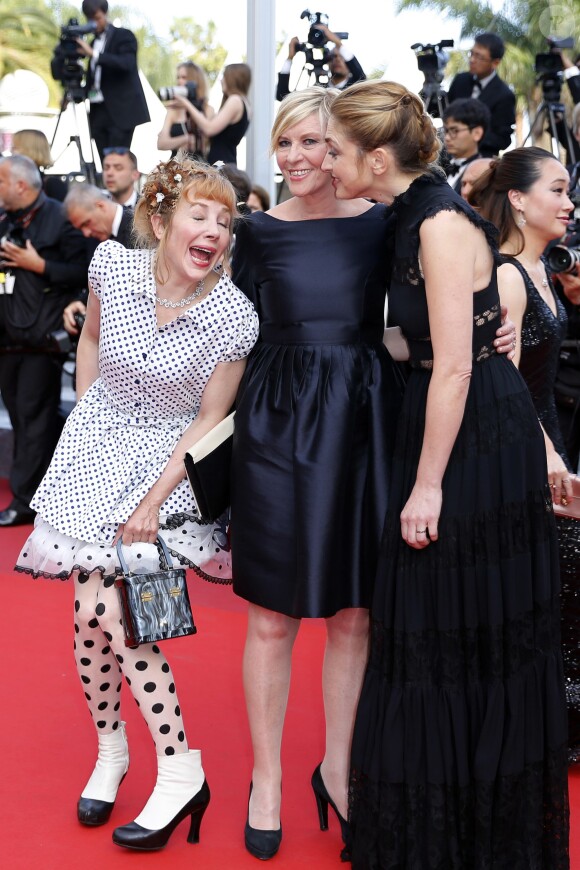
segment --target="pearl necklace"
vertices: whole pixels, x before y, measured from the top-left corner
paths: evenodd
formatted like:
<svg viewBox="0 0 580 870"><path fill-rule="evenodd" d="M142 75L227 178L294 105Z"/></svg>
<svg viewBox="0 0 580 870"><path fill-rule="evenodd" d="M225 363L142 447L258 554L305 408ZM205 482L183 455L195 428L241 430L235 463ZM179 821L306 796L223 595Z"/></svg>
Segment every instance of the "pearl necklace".
<svg viewBox="0 0 580 870"><path fill-rule="evenodd" d="M184 307L192 302L202 294L204 290L204 278L198 284L196 289L193 293L179 301L175 301L159 297L155 294L155 299L158 304L166 308L175 309Z"/></svg>

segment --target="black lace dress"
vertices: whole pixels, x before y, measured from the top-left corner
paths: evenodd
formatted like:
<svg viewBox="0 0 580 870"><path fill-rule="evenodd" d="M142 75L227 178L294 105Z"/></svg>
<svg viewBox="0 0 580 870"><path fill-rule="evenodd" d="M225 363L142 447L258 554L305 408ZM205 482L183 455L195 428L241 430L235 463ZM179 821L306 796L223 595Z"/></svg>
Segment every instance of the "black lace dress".
<svg viewBox="0 0 580 870"><path fill-rule="evenodd" d="M543 437L528 390L515 365L492 349L500 314L495 267L488 287L474 294L472 375L463 419L444 477L438 541L421 550L411 549L401 538L399 515L414 485L423 437L427 396L433 363L425 289L418 261L420 223L443 210L461 211L493 241L493 230L437 174L422 176L395 203L397 218L395 264L389 299L391 315L409 338L412 366L400 417L393 466L393 479L373 600L371 651L357 715L353 741L351 786L352 864L358 870L565 870L569 867L566 714L560 635L558 557L556 532L547 480Z"/></svg>
<svg viewBox="0 0 580 870"><path fill-rule="evenodd" d="M524 281L528 300L522 326L520 370L529 387L539 420L555 448L570 470L572 469L565 447L559 423L554 394L560 347L567 331L567 316L565 308L550 285L556 304L556 316L540 295L525 269L516 259L505 258L520 271ZM559 544L561 584L562 640L568 709L569 743L569 762L580 762L580 522L571 518L556 517Z"/></svg>

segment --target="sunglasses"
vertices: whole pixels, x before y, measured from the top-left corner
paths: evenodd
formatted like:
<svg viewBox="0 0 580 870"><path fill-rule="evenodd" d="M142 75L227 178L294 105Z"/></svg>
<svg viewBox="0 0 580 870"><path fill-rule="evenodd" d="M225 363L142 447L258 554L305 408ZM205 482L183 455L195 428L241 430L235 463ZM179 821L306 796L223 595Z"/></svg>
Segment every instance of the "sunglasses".
<svg viewBox="0 0 580 870"><path fill-rule="evenodd" d="M107 147L103 148L103 155L107 156L111 154L116 154L123 155L129 153L130 148L123 146L119 146L117 147Z"/></svg>

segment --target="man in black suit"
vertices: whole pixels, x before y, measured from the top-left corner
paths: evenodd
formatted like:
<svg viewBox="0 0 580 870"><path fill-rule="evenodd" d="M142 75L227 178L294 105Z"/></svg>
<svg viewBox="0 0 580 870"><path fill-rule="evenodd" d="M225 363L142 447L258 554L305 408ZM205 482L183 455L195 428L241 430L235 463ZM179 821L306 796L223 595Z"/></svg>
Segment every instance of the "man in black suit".
<svg viewBox="0 0 580 870"><path fill-rule="evenodd" d="M34 517L30 502L47 469L63 425L59 410L62 371L64 358L51 336L61 325L62 308L85 286L87 270L86 245L80 233L70 225L62 203L47 197L42 188L42 180L36 164L23 154L0 159L0 322L0 394L9 414L14 437L13 459L10 474L11 502L0 514L0 527L20 525L32 521Z"/></svg>
<svg viewBox="0 0 580 870"><path fill-rule="evenodd" d="M94 239L100 242L108 240L116 241L128 248L133 246L131 242L131 237L133 218L133 211L111 200L102 189L89 184L76 184L69 191L64 201L64 205L68 219L73 227L81 231L86 238Z"/></svg>
<svg viewBox="0 0 580 870"><path fill-rule="evenodd" d="M443 127L445 151L449 158L446 162L445 169L449 183L457 193L461 194L462 176L467 166L472 162L482 157L479 148L481 142L491 122L490 110L482 101L470 98L456 100L448 105L443 114Z"/></svg>
<svg viewBox="0 0 580 870"><path fill-rule="evenodd" d="M75 184L65 198L64 205L69 222L88 239L92 240L88 246L89 260L99 243L108 240L115 241L127 248L134 247L132 238L133 218L133 210L112 201L103 190L89 184ZM69 303L63 312L63 326L71 336L78 336L79 330L75 315L84 316L87 312L84 298L78 298Z"/></svg>
<svg viewBox="0 0 580 870"><path fill-rule="evenodd" d="M509 147L515 120L515 95L505 82L501 80L497 73L497 69L505 52L505 47L502 39L494 33L482 33L476 36L474 46L470 53L469 72L460 73L452 80L448 95L450 103L460 98L477 98L487 105L491 113L491 124L479 146L481 156L492 157Z"/></svg>
<svg viewBox="0 0 580 870"><path fill-rule="evenodd" d="M90 130L103 164L105 148L113 146L123 146L130 148L135 127L151 120L139 76L137 62L137 42L133 33L127 29L115 27L107 20L108 0L83 0L82 7L84 16L96 25L96 35L91 45L79 37L77 41L79 52L89 58L86 80L86 90L90 105Z"/></svg>

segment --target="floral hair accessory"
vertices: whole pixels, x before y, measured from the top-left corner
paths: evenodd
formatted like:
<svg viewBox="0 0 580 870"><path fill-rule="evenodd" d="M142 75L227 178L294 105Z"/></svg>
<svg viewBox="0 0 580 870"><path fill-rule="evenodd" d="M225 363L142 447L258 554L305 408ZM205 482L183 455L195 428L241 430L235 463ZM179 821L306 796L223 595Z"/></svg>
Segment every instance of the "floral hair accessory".
<svg viewBox="0 0 580 870"><path fill-rule="evenodd" d="M147 212L149 216L155 213L165 213L173 210L176 206L181 192L184 175L187 175L186 168L176 158L172 158L166 163L161 163L152 171L143 187L142 193L148 204Z"/></svg>

